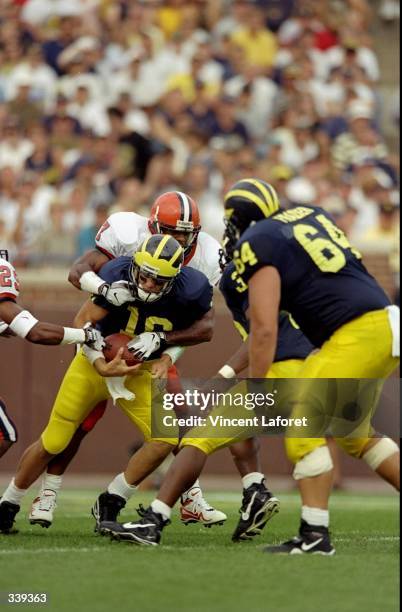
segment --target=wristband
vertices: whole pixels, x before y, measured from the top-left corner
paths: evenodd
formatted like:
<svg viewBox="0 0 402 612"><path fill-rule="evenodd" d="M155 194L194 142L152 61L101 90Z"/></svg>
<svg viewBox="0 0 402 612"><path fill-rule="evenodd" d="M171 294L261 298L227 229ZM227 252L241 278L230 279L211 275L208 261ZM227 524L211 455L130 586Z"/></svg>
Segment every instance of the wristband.
<svg viewBox="0 0 402 612"><path fill-rule="evenodd" d="M183 347L176 346L172 346L165 350L164 350L162 354L167 354L171 358L172 364L175 364L177 360L181 357L185 350Z"/></svg>
<svg viewBox="0 0 402 612"><path fill-rule="evenodd" d="M100 289L105 283L95 272L91 271L86 271L88 272L83 273L79 281L82 290L94 294L98 294Z"/></svg>
<svg viewBox="0 0 402 612"><path fill-rule="evenodd" d="M234 378L236 377L236 373L234 369L230 366L229 365L225 365L219 370L218 374L219 374L224 378L229 379Z"/></svg>
<svg viewBox="0 0 402 612"><path fill-rule="evenodd" d="M81 329L65 327L64 330L64 335L60 345L82 344L85 342L86 338L85 330Z"/></svg>
<svg viewBox="0 0 402 612"><path fill-rule="evenodd" d="M31 330L39 321L28 311L24 310L17 315L9 325L9 328L18 336L24 339L28 335Z"/></svg>

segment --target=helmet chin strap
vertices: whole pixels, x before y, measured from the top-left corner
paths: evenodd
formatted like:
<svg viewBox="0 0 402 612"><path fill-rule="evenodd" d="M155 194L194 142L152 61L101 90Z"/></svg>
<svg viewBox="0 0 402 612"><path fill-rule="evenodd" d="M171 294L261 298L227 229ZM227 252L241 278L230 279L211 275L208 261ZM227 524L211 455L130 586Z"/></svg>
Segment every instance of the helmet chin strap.
<svg viewBox="0 0 402 612"><path fill-rule="evenodd" d="M147 303L154 302L160 299L164 294L164 292L158 293L147 292L139 287L137 287L137 295L140 300Z"/></svg>

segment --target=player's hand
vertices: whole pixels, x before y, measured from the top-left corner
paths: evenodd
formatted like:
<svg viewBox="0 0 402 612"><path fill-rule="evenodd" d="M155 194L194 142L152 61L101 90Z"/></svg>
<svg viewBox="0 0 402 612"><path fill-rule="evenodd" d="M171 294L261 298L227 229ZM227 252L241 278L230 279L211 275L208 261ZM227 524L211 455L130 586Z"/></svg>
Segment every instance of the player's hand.
<svg viewBox="0 0 402 612"><path fill-rule="evenodd" d="M108 302L117 307L119 307L130 301L134 301L134 297L130 290L129 291L128 284L124 281L118 281L111 284L105 283L99 288L99 294L103 296Z"/></svg>
<svg viewBox="0 0 402 612"><path fill-rule="evenodd" d="M6 338L15 337L16 335L10 328L6 323L0 320L0 337L2 338Z"/></svg>
<svg viewBox="0 0 402 612"><path fill-rule="evenodd" d="M119 377L134 374L140 368L142 364L137 364L133 366L128 366L122 356L124 352L124 347L119 349L119 350L113 360L107 363L104 359L99 359L94 362L94 366L98 373L103 377Z"/></svg>
<svg viewBox="0 0 402 612"><path fill-rule="evenodd" d="M138 358L143 360L148 358L151 354L158 350L165 339L165 335L164 332L144 332L128 343L127 346L128 350L134 354Z"/></svg>
<svg viewBox="0 0 402 612"><path fill-rule="evenodd" d="M167 379L169 369L172 365L172 361L170 355L162 355L159 359L155 360L151 367L151 374L152 378L159 379Z"/></svg>
<svg viewBox="0 0 402 612"><path fill-rule="evenodd" d="M84 327L85 335L85 344L92 349L96 351L101 351L105 346L105 341L100 331L93 327L91 323L87 323Z"/></svg>

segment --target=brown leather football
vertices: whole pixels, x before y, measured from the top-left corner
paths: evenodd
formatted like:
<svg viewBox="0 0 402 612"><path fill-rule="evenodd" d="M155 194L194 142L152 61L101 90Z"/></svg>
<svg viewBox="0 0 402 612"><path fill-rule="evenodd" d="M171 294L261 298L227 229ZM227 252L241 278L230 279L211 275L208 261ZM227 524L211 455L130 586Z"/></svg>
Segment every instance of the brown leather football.
<svg viewBox="0 0 402 612"><path fill-rule="evenodd" d="M113 360L117 353L120 348L128 346L126 345L133 338L123 333L116 333L106 337L105 340L106 345L103 350L103 353L106 361L109 362ZM142 362L142 360L133 355L126 347L125 349L122 356L128 366L132 366Z"/></svg>

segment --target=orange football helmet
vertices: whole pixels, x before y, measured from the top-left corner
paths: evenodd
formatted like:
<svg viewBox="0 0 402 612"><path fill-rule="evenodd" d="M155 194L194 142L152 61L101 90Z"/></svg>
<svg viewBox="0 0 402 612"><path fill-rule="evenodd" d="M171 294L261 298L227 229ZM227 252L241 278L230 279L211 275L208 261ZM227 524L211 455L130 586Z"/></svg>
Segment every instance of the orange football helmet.
<svg viewBox="0 0 402 612"><path fill-rule="evenodd" d="M176 238L183 248L187 255L195 245L198 235L201 229L200 216L197 204L191 197L182 192L177 191L174 191L163 194L157 198L152 206L149 221L149 231L154 234L160 233L169 234Z"/></svg>

